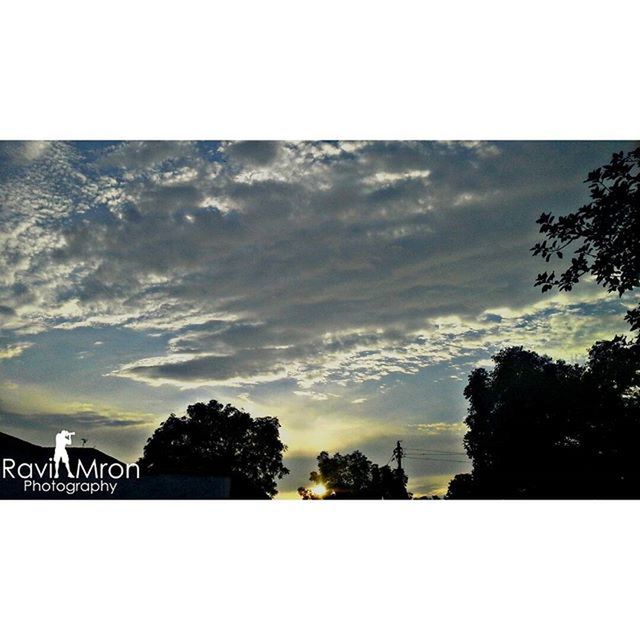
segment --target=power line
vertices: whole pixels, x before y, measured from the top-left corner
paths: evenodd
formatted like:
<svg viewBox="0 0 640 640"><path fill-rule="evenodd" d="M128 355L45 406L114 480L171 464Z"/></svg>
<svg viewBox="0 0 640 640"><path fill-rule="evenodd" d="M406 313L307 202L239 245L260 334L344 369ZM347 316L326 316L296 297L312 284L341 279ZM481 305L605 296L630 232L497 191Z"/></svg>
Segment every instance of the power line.
<svg viewBox="0 0 640 640"><path fill-rule="evenodd" d="M449 452L422 452L418 453L414 452L409 452L405 455L419 456L423 455L434 456L462 456L467 457L467 453Z"/></svg>
<svg viewBox="0 0 640 640"><path fill-rule="evenodd" d="M472 461L468 459L452 458L437 457L419 456L421 457L407 455L404 459L415 460L440 461L441 462L450 462L465 463Z"/></svg>
<svg viewBox="0 0 640 640"><path fill-rule="evenodd" d="M423 456L438 457L442 456L459 457L469 457L464 453L442 453L436 452L414 453L410 452L404 455L415 457Z"/></svg>
<svg viewBox="0 0 640 640"><path fill-rule="evenodd" d="M449 451L432 449L410 448L408 447L404 449L407 451L421 453L427 453L431 454L434 453L454 455L468 455L463 451Z"/></svg>
<svg viewBox="0 0 640 640"><path fill-rule="evenodd" d="M457 457L467 458L466 454L439 454L435 453L433 454L429 453L419 454L408 453L403 457L424 457L422 456L431 457L452 457L459 458Z"/></svg>
<svg viewBox="0 0 640 640"><path fill-rule="evenodd" d="M450 463L466 464L471 462L466 453L466 452L409 447L405 448L401 446L401 441L397 441L396 445L388 461L385 466L389 466L394 459L397 463L397 471L402 473L402 460L421 461L430 461Z"/></svg>

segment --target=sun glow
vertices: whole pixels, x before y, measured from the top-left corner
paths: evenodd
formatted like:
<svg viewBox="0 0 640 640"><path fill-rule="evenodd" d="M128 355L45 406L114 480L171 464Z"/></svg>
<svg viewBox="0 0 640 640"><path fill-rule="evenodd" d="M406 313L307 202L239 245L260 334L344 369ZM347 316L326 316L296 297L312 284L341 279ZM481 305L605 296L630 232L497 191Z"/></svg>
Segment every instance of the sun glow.
<svg viewBox="0 0 640 640"><path fill-rule="evenodd" d="M323 484L315 484L311 489L311 491L315 497L321 498L325 496L327 492L327 487Z"/></svg>

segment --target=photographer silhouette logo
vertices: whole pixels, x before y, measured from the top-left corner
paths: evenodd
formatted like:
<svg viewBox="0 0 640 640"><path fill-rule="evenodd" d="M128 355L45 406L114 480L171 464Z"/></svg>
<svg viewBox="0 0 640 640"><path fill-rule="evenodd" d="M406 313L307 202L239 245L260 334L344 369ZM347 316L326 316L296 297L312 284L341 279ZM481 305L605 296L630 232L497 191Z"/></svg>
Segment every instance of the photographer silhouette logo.
<svg viewBox="0 0 640 640"><path fill-rule="evenodd" d="M66 447L72 444L71 438L75 435L75 432L70 432L64 429L55 435L55 450L53 459L55 466L55 472L54 479L59 479L59 467L61 460L67 468L68 477L72 479L75 477L71 471L69 463L69 456Z"/></svg>

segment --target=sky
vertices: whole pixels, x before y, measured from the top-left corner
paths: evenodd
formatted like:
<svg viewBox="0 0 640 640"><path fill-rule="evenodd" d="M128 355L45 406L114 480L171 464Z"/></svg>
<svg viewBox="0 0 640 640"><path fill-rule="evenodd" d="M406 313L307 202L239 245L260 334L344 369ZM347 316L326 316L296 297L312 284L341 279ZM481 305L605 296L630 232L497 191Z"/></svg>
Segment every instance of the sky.
<svg viewBox="0 0 640 640"><path fill-rule="evenodd" d="M348 453L358 448L378 464L387 463L398 438L406 447L462 452L466 407L463 391L468 374L477 366L491 367L491 356L504 346L519 345L571 361L581 361L592 342L625 332L624 311L633 301L617 298L586 281L569 294L543 293L533 285L537 273L548 267L529 250L539 237L535 220L542 212L569 213L588 200L586 173L608 161L612 153L634 146L624 142L430 142L408 141L114 142L0 141L0 430L42 444L50 444L51 434L62 425L122 461L136 461L149 434L172 412L182 416L188 404L213 398L245 409L255 416L278 416L290 474L280 482L280 497L292 497L307 480L319 451ZM471 469L469 461L406 460L409 488L417 495L443 494L452 475Z"/></svg>

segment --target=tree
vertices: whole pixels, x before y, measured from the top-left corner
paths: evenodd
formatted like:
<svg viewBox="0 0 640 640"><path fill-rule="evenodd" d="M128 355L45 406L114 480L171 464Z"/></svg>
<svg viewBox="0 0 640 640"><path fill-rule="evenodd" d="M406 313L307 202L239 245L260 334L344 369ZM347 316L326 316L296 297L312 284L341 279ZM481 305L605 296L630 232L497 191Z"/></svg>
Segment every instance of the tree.
<svg viewBox="0 0 640 640"><path fill-rule="evenodd" d="M373 463L361 452L357 450L349 454L343 455L337 452L333 457L324 451L317 456L318 470L311 473L310 478L311 482L326 489L325 499L406 499L410 497L406 490L407 478L403 471L393 470L387 465L381 467ZM298 490L303 499L311 499L315 497L313 490L306 489L302 487Z"/></svg>
<svg viewBox="0 0 640 640"><path fill-rule="evenodd" d="M139 463L142 470L148 474L172 474L225 476L231 478L231 497L272 497L277 493L276 480L290 472L283 464L283 453L287 450L279 435L280 424L276 417L253 418L247 413L228 404L224 406L215 400L206 403L198 403L188 406L187 415L179 418L172 414L148 439Z"/></svg>
<svg viewBox="0 0 640 640"><path fill-rule="evenodd" d="M541 255L548 263L553 256L562 260L566 251L573 251L570 265L558 276L554 271L539 274L534 285L542 287L543 292L556 288L561 291L569 291L586 274L591 274L599 284L620 295L637 287L640 283L640 146L626 154L622 152L613 154L610 163L590 172L585 182L590 185L591 202L579 208L576 212L556 218L550 213L543 213L537 221L540 233L545 235L546 239L535 244L532 250L534 255ZM640 330L640 304L625 315L633 330Z"/></svg>
<svg viewBox="0 0 640 640"><path fill-rule="evenodd" d="M447 498L517 498L640 497L640 475L636 461L640 443L640 344L617 336L611 341L598 342L591 348L586 365L572 365L516 347L505 348L494 357L495 367L490 373L482 367L471 372L464 393L470 404L466 422L469 428L464 440L466 450L473 463L472 474L459 474L450 483Z"/></svg>

